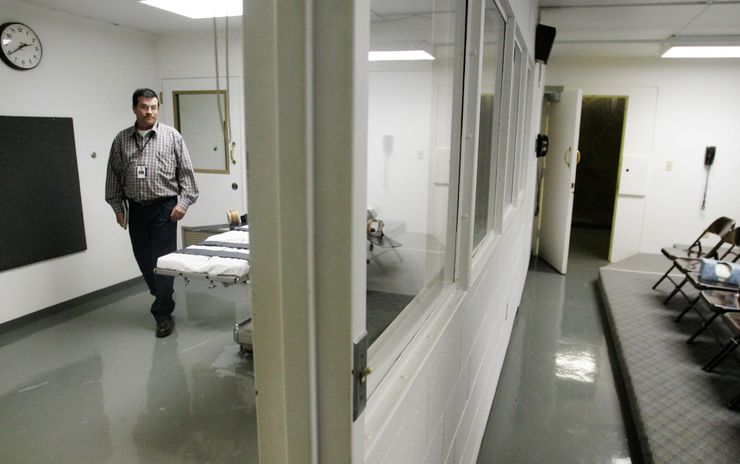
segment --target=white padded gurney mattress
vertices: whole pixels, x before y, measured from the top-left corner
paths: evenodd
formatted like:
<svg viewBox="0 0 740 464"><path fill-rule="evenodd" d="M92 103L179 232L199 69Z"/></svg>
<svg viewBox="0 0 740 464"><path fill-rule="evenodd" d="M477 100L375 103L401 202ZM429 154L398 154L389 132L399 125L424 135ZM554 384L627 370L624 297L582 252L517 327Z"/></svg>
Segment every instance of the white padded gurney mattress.
<svg viewBox="0 0 740 464"><path fill-rule="evenodd" d="M180 273L184 275L233 276L239 278L249 275L249 231L232 230L227 232L208 237L205 241L160 257L157 262L157 271L162 274L173 273Z"/></svg>

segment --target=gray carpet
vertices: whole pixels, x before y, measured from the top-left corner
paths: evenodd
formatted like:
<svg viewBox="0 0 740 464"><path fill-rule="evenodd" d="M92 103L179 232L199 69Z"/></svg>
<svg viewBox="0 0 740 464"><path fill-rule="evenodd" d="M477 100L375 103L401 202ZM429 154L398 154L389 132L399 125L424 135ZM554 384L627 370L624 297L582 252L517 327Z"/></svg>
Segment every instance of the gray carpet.
<svg viewBox="0 0 740 464"><path fill-rule="evenodd" d="M687 302L678 294L667 306L661 303L672 286L665 280L657 290L650 289L669 264L661 255L639 255L600 269L600 282L608 324L644 460L648 463L740 463L740 412L726 408L724 403L740 392L740 363L731 356L710 374L700 368L719 350L718 342L708 333L703 334L691 345L685 342L700 324L700 317L691 310L679 324L673 321ZM718 329L724 328L720 320L713 325Z"/></svg>
<svg viewBox="0 0 740 464"><path fill-rule="evenodd" d="M410 302L415 297L412 295L407 295L368 290L366 304L366 328L368 335L368 346L372 344Z"/></svg>

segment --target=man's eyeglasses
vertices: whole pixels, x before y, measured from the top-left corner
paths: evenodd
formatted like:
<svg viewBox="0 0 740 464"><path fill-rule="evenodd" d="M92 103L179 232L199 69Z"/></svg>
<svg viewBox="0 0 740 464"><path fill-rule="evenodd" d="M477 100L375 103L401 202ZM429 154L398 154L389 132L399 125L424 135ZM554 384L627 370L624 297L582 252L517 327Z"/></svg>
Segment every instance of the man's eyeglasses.
<svg viewBox="0 0 740 464"><path fill-rule="evenodd" d="M137 105L137 109L144 111L150 110L153 112L158 110L158 105L149 105L151 106L143 105Z"/></svg>

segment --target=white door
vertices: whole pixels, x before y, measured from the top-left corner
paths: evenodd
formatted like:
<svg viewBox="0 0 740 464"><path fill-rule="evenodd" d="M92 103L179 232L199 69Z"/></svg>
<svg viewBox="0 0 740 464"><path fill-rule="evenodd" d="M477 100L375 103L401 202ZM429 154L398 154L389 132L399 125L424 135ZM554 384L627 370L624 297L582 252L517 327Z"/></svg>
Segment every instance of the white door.
<svg viewBox="0 0 740 464"><path fill-rule="evenodd" d="M242 97L243 88L240 77L230 77L229 87L228 110L230 116L231 138L234 142L234 149L229 153L224 147L220 137L214 137L214 143L205 144L201 134L192 134L184 127L193 127L199 125L200 121L180 121L181 131L194 163L198 167L197 159L204 159L205 155L217 154L221 157L222 166L228 168L228 172L196 172L195 176L199 189L199 198L181 222L181 226L197 226L223 224L227 222L226 214L227 210L237 210L241 215L247 212L245 154L243 138ZM175 127L174 92L217 91L216 78L163 78L161 82L162 100L160 115L161 122ZM203 121L203 126L218 127L218 122L209 120L219 116L214 104L212 111L189 111L189 115L200 117L208 117L209 121ZM226 81L221 77L220 90L226 90ZM208 98L202 95L193 94L193 101L197 103L196 97ZM226 118L226 108L222 107L222 115ZM205 170L215 171L212 166L206 166ZM222 162L227 155L229 160ZM183 107L180 116L184 115Z"/></svg>
<svg viewBox="0 0 740 464"><path fill-rule="evenodd" d="M560 101L551 103L549 115L549 146L545 164L539 252L541 257L563 275L567 272L567 264L575 186L582 98L582 89L576 89L562 93Z"/></svg>

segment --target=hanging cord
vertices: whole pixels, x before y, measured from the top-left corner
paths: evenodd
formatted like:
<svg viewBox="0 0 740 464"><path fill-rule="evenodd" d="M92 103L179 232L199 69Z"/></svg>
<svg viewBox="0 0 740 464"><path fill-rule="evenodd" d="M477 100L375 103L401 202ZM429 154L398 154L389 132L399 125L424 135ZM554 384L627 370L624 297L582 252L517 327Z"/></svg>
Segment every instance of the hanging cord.
<svg viewBox="0 0 740 464"><path fill-rule="evenodd" d="M219 120L226 145L228 156L233 165L237 163L234 157L235 142L231 138L230 115L229 105L226 103L226 118L224 119L224 112L222 106L220 95L219 57L218 48L217 20L214 16L213 21L214 47L216 86L216 96L219 115ZM228 17L225 17L225 40L226 92L226 99L230 95L229 74L229 22Z"/></svg>
<svg viewBox="0 0 740 464"><path fill-rule="evenodd" d="M704 193L701 208L703 210L705 210L706 206L706 200L709 181L709 173L711 166L712 165L706 165L706 176Z"/></svg>

